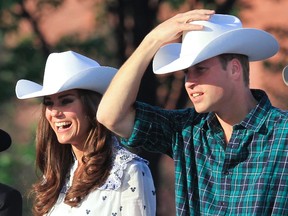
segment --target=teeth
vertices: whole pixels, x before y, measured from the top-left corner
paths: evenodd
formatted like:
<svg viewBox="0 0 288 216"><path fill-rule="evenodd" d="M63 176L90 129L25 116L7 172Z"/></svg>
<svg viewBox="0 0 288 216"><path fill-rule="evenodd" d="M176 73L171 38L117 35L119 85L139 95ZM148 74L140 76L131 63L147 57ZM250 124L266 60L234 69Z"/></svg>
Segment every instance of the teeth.
<svg viewBox="0 0 288 216"><path fill-rule="evenodd" d="M55 123L56 126L59 127L71 124L70 122L59 122Z"/></svg>
<svg viewBox="0 0 288 216"><path fill-rule="evenodd" d="M71 122L59 122L55 123L55 125L58 129L62 129L66 126L71 124Z"/></svg>
<svg viewBox="0 0 288 216"><path fill-rule="evenodd" d="M198 93L194 93L193 96L194 97L200 96L202 94Z"/></svg>

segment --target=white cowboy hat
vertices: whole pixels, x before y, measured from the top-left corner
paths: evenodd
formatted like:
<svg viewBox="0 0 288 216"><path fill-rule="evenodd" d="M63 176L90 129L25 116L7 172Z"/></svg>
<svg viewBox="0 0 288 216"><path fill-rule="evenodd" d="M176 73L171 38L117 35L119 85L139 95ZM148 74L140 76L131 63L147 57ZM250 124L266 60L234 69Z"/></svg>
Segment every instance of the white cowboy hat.
<svg viewBox="0 0 288 216"><path fill-rule="evenodd" d="M282 72L282 75L284 83L288 86L288 65L286 66L285 66Z"/></svg>
<svg viewBox="0 0 288 216"><path fill-rule="evenodd" d="M24 99L50 95L72 89L86 89L94 91L103 94L107 88L110 82L116 73L117 69L110 67L104 66L100 66L99 63L89 58L72 51L67 51L65 52L57 53L53 53L48 56L45 68L43 83L43 86L31 81L22 79L17 82L16 87L16 96L20 99Z"/></svg>
<svg viewBox="0 0 288 216"><path fill-rule="evenodd" d="M266 32L265 31L251 28L242 28L241 22L237 17L230 15L213 14L209 21L194 21L190 23L203 25L204 29L200 31L183 31L182 43L174 43L168 44L160 48L155 55L153 61L153 70L155 74L164 74L185 69L198 63L221 54L228 53L241 54L249 56L249 61L256 61L265 59L271 57L278 51L279 47L278 43L273 36Z"/></svg>

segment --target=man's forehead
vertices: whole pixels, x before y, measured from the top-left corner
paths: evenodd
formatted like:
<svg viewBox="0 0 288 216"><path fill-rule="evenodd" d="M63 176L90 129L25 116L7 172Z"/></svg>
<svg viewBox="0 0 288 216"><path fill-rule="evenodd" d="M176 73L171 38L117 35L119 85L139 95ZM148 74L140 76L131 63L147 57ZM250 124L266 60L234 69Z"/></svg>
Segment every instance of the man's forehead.
<svg viewBox="0 0 288 216"><path fill-rule="evenodd" d="M216 57L212 57L198 63L190 67L199 67L205 65L209 65L219 63L219 56L214 56Z"/></svg>

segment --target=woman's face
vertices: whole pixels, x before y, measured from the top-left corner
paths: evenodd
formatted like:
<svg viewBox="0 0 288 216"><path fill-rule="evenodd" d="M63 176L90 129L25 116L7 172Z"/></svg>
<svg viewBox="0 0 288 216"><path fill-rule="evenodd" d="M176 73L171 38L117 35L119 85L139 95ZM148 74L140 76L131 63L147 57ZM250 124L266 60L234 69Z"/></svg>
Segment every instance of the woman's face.
<svg viewBox="0 0 288 216"><path fill-rule="evenodd" d="M89 124L88 119L85 114L80 98L79 94L77 90L70 90L48 96L45 96L43 101L45 108L46 106L45 116L56 135L59 142L63 144L70 144L80 149L83 147L89 131Z"/></svg>

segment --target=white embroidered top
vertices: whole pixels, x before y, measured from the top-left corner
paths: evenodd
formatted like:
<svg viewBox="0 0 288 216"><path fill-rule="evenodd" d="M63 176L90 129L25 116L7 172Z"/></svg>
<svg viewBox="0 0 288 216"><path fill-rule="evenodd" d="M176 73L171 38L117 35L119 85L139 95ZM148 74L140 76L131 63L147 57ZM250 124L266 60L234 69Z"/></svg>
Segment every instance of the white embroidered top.
<svg viewBox="0 0 288 216"><path fill-rule="evenodd" d="M147 164L147 161L121 147L117 143L114 147L114 158L113 167L109 176L105 184L88 195L82 202L80 206L76 207L72 207L64 203L65 194L72 182L74 173L78 165L77 159L71 169L65 185L62 190L55 205L46 216L62 216L66 215L73 216L139 216L156 216L156 198L154 185L150 170Z"/></svg>

